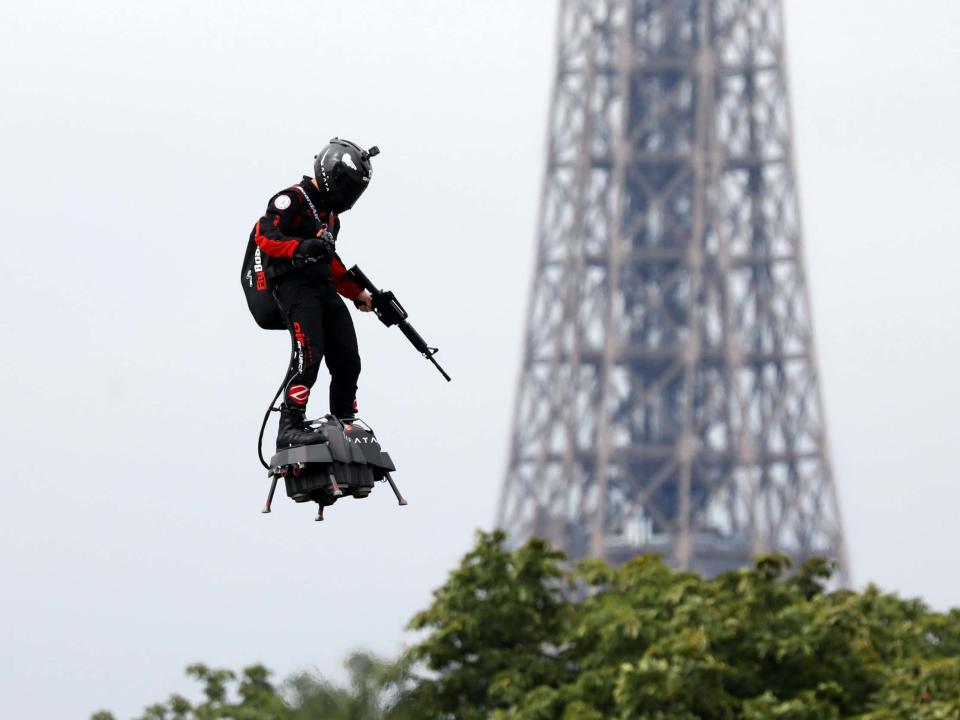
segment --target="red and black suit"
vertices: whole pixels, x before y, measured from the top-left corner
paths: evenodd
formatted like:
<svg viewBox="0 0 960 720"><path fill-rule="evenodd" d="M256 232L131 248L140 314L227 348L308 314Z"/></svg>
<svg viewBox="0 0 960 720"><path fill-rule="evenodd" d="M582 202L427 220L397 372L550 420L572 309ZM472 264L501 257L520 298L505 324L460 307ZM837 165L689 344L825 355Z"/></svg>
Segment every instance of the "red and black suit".
<svg viewBox="0 0 960 720"><path fill-rule="evenodd" d="M357 382L361 368L356 335L349 310L338 294L353 301L363 290L346 275L346 268L338 256L315 262L302 262L298 250L305 240L315 239L320 231L327 230L337 239L341 223L336 214L323 207L321 195L306 175L300 183L276 194L270 199L267 210L254 227L251 236L262 253L268 256L271 269L296 268L278 275L273 282L273 295L290 331L295 350L295 372L287 384L285 399L287 406L304 408L318 375L320 359L324 358L331 375L330 394L330 412L341 419L355 415Z"/></svg>

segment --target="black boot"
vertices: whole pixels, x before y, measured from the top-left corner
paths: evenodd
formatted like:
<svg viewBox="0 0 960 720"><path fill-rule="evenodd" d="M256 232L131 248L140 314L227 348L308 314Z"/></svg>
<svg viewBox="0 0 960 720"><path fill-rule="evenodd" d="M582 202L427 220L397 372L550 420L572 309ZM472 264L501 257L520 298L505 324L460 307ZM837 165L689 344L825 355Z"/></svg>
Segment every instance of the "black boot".
<svg viewBox="0 0 960 720"><path fill-rule="evenodd" d="M303 408L288 406L284 403L280 409L280 417L277 441L277 451L294 446L323 443L325 439L324 435L307 427L305 423L305 412Z"/></svg>

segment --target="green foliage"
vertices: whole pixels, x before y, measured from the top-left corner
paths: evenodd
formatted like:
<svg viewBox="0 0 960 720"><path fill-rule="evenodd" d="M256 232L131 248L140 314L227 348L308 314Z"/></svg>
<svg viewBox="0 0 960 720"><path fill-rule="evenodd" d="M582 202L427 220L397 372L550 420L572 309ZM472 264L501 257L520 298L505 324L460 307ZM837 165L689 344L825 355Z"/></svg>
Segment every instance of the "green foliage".
<svg viewBox="0 0 960 720"><path fill-rule="evenodd" d="M349 656L345 664L349 674L349 687L343 688L307 674L300 674L290 679L287 684L291 701L291 707L295 709L289 717L295 720L312 720L318 718L329 718L333 720L379 720L386 717L387 709L391 707L398 687L404 685L405 673L404 668L396 664L388 663L366 653L355 653Z"/></svg>
<svg viewBox="0 0 960 720"><path fill-rule="evenodd" d="M394 694L394 688L403 686L402 670L369 654L355 653L348 658L345 664L349 674L349 687L345 688L307 674L291 677L280 689L270 682L270 673L261 664L245 668L239 678L232 671L208 668L200 663L187 667L187 674L202 684L203 701L196 705L180 695L171 695L166 702L148 706L139 720L315 720L319 718L334 720L382 720ZM91 720L116 720L110 712L100 711L91 716ZM398 712L396 718L400 720L405 716Z"/></svg>
<svg viewBox="0 0 960 720"><path fill-rule="evenodd" d="M827 590L833 568L826 560L810 560L794 571L785 555L759 557L754 567L706 579L692 573L672 571L654 557L638 557L616 568L592 559L570 568L561 555L536 539L518 550L507 550L502 533L480 533L475 546L409 625L421 638L394 664L361 653L348 658L349 688L303 674L276 689L262 665L245 669L238 678L232 672L191 665L187 672L203 685L204 702L195 706L179 695L146 709L140 720L314 720L770 720L960 720L960 610L937 614L917 600L904 600L871 587L860 593ZM115 720L109 713L100 712L92 720Z"/></svg>
<svg viewBox="0 0 960 720"><path fill-rule="evenodd" d="M616 569L592 559L565 571L561 557L536 540L510 553L500 533L480 534L477 545L434 596L432 605L413 619L412 628L427 632L423 640L408 651L406 660L422 672L397 708L418 709L420 717L511 720L633 719L644 720L758 720L772 718L788 720L960 718L960 611L936 614L916 600L903 600L870 587L865 592L826 591L833 569L829 562L815 558L791 573L790 560L781 554L759 558L754 566L710 579L671 570L654 557L638 557Z"/></svg>
<svg viewBox="0 0 960 720"><path fill-rule="evenodd" d="M435 591L433 605L413 618L410 629L428 631L427 637L409 652L405 661L411 665L420 664L433 673L433 680L421 683L407 696L407 707L415 706L422 717L454 717L464 720L488 717L493 710L512 707L536 687L558 685L567 676L553 645L569 621L570 603L565 597L559 563L563 556L536 539L514 553L504 552L502 533L480 534L475 548L468 553L443 587Z"/></svg>

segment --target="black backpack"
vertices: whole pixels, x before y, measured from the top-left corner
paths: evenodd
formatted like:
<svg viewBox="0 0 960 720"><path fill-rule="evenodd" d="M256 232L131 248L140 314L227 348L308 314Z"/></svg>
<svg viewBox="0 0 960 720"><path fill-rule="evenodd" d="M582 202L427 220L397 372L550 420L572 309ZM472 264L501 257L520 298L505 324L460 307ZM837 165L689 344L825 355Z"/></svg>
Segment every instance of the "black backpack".
<svg viewBox="0 0 960 720"><path fill-rule="evenodd" d="M275 279L293 270L303 266L303 260L299 258L285 259L272 258L261 251L255 240L256 229L250 234L241 272L241 282L249 309L258 325L264 329L275 330L287 329L287 325L273 294L272 286ZM308 205L318 225L322 224L320 216L312 201L301 187L295 185L289 189L298 191Z"/></svg>
<svg viewBox="0 0 960 720"><path fill-rule="evenodd" d="M281 330L287 327L279 308L273 296L272 275L269 271L271 258L259 250L252 233L244 257L241 275L241 282L249 310L260 327L269 330Z"/></svg>

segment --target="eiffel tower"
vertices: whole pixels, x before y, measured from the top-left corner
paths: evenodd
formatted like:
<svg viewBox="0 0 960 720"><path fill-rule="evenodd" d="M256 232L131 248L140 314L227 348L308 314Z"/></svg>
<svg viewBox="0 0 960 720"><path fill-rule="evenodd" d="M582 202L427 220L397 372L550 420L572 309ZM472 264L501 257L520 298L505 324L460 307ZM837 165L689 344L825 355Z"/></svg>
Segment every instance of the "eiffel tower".
<svg viewBox="0 0 960 720"><path fill-rule="evenodd" d="M818 380L793 157L782 9L779 0L560 0L556 70L534 271L506 475L497 520L515 544L532 535L546 538L573 558L602 557L616 563L643 552L659 554L674 567L710 574L749 564L755 555L779 550L797 561L820 554L838 562L840 583L849 581L848 564Z"/></svg>

